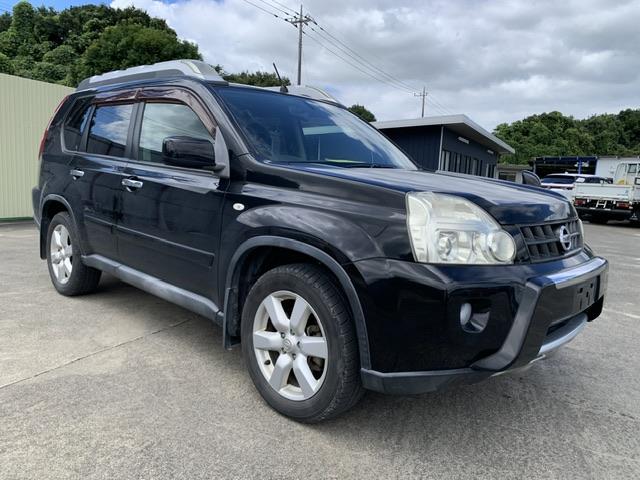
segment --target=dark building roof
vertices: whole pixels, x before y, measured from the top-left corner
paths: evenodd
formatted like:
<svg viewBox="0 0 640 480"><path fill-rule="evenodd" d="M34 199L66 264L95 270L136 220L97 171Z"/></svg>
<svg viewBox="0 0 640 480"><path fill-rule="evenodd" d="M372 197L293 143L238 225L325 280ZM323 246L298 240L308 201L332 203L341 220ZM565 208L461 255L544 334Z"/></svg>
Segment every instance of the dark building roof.
<svg viewBox="0 0 640 480"><path fill-rule="evenodd" d="M497 153L504 154L515 153L515 149L489 132L463 114L457 115L433 116L415 119L384 121L372 122L373 126L380 130L384 130L428 126L445 126L450 130L460 135L473 140L492 149Z"/></svg>

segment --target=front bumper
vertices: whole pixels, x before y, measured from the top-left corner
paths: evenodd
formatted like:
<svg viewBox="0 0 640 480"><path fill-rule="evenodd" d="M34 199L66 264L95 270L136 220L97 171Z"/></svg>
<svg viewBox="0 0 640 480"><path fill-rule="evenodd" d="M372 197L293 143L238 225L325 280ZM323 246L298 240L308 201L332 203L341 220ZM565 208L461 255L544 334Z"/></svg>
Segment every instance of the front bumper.
<svg viewBox="0 0 640 480"><path fill-rule="evenodd" d="M451 368L417 371L395 371L387 372L364 368L361 373L364 386L369 389L391 394L412 394L433 391L452 385L474 383L506 372L525 368L575 338L589 321L593 320L601 313L606 289L608 264L603 258L595 257L583 263L558 271L529 278L520 292L512 323L500 347L485 355L480 355L468 365L461 368Z"/></svg>
<svg viewBox="0 0 640 480"><path fill-rule="evenodd" d="M629 209L607 208L586 207L576 206L575 208L580 216L592 216L594 215L604 217L613 220L626 220L635 219L637 216L637 211Z"/></svg>

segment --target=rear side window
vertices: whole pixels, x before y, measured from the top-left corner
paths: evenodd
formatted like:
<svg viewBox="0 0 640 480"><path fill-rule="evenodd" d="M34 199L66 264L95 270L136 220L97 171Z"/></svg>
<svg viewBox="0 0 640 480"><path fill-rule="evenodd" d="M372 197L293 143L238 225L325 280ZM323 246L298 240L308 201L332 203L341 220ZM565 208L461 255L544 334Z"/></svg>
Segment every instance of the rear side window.
<svg viewBox="0 0 640 480"><path fill-rule="evenodd" d="M90 107L90 102L91 98L92 97L77 99L65 121L63 128L64 145L67 150L75 151L79 150L84 132L87 126L88 122Z"/></svg>
<svg viewBox="0 0 640 480"><path fill-rule="evenodd" d="M87 146L87 152L96 154L120 157L124 156L127 140L130 122L133 108L133 104L123 104L121 105L104 105L96 107L90 125Z"/></svg>
<svg viewBox="0 0 640 480"><path fill-rule="evenodd" d="M175 103L146 103L144 110L140 134L138 160L148 162L162 163L162 146L165 138L176 136L185 136L209 140L213 144L214 139L194 111L186 105Z"/></svg>

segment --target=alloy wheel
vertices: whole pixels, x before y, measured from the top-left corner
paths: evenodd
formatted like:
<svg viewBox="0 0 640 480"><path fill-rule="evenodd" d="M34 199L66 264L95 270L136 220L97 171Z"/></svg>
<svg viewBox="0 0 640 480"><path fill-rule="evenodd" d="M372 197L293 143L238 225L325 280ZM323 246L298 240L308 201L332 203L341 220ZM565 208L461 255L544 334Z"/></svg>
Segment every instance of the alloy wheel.
<svg viewBox="0 0 640 480"><path fill-rule="evenodd" d="M296 401L307 400L317 393L324 381L327 369L328 355L328 347L321 321L311 306L301 295L288 291L279 291L269 294L261 303L254 318L252 338L254 351L261 373L272 388L285 398Z"/></svg>
<svg viewBox="0 0 640 480"><path fill-rule="evenodd" d="M64 225L60 224L53 229L50 245L50 254L52 271L56 279L59 283L64 285L68 282L72 272L73 266L73 249L70 235L68 230Z"/></svg>

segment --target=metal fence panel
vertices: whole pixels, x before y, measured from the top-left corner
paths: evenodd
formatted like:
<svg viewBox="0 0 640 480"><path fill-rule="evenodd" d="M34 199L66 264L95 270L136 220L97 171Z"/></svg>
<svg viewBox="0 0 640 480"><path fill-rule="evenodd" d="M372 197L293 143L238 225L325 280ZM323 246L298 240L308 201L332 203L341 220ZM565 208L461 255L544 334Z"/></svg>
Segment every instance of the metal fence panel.
<svg viewBox="0 0 640 480"><path fill-rule="evenodd" d="M75 89L67 87L0 73L0 219L32 217L31 188L37 184L38 170L38 149L42 135L55 108L63 98Z"/></svg>

